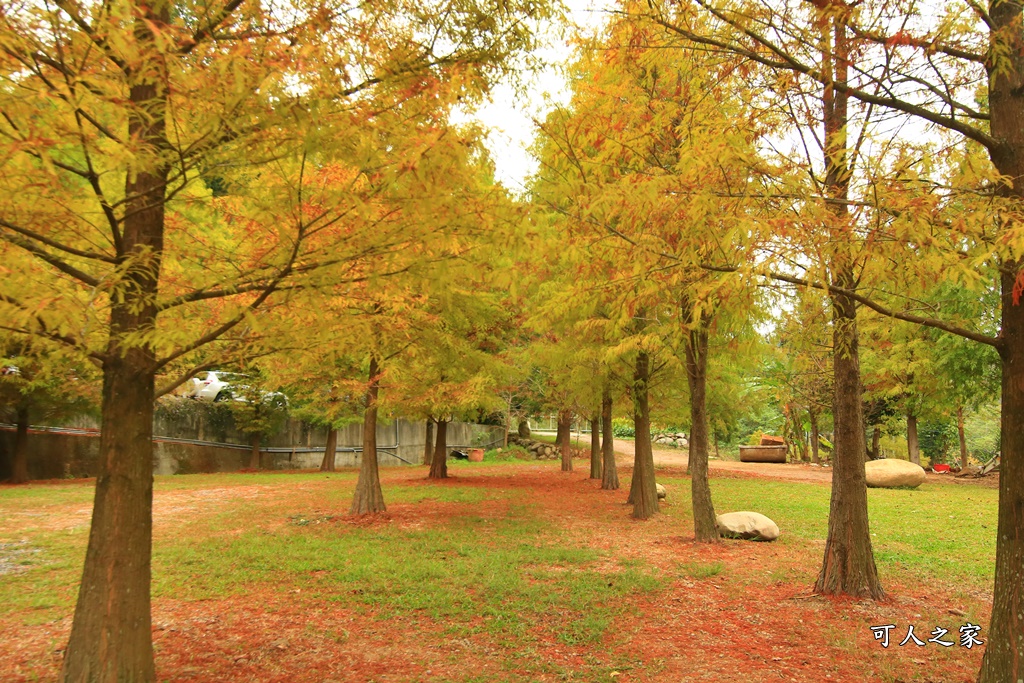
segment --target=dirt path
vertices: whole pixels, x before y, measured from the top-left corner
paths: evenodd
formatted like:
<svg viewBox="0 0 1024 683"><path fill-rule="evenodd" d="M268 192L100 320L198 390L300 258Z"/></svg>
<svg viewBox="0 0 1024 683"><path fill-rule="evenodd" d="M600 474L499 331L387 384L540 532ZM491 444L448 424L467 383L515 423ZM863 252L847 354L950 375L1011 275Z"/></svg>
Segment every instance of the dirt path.
<svg viewBox="0 0 1024 683"><path fill-rule="evenodd" d="M714 472L734 472L749 476L754 476L793 481L831 483L831 469L802 464L748 463L733 461L711 460L708 467ZM679 449L655 448L653 453L656 466L685 470L688 464L688 452ZM631 465L635 452L633 441L616 439L614 443L619 463L626 466Z"/></svg>

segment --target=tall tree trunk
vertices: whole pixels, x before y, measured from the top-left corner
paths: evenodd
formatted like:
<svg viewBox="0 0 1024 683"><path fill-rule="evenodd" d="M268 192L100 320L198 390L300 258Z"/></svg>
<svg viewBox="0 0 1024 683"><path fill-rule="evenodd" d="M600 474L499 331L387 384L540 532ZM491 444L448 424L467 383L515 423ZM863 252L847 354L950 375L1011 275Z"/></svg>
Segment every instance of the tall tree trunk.
<svg viewBox="0 0 1024 683"><path fill-rule="evenodd" d="M809 418L811 429L811 440L812 462L820 465L819 446L819 433L818 416L817 411L813 409L809 409Z"/></svg>
<svg viewBox="0 0 1024 683"><path fill-rule="evenodd" d="M28 407L21 405L16 409L16 430L13 453L11 483L16 484L26 483L29 479L27 461L28 463L28 441L29 411Z"/></svg>
<svg viewBox="0 0 1024 683"><path fill-rule="evenodd" d="M827 594L847 594L880 599L884 597L874 561L868 521L863 410L861 395L856 302L847 296L832 292L835 443L829 523L822 567L815 585L815 592ZM833 283L840 288L855 289L857 282L850 247L844 237L849 229L848 201L850 171L847 160L846 131L848 120L848 96L829 85L823 91L826 173L829 196L839 201L829 204L834 216L831 262ZM833 14L822 24L823 61L835 82L845 84L848 76L850 49L844 14Z"/></svg>
<svg viewBox="0 0 1024 683"><path fill-rule="evenodd" d="M701 319L689 333L685 351L687 378L690 396L691 431L689 441L689 466L691 478L691 498L696 542L707 543L718 542L719 536L716 525L716 518L708 479L708 435L706 405L706 392L708 337L707 322Z"/></svg>
<svg viewBox="0 0 1024 683"><path fill-rule="evenodd" d="M167 66L151 27L168 24L170 3L136 5L133 51L137 58L128 86L127 135L138 152L125 184L125 213L114 245L121 274L112 284L108 339L102 368L101 430L93 511L86 556L68 645L63 659L61 677L67 683L90 681L126 681L148 683L155 680L150 607L152 534L153 454L152 429L157 365L153 349L136 341L153 336L157 315L156 303L163 245L167 166L166 151Z"/></svg>
<svg viewBox="0 0 1024 683"><path fill-rule="evenodd" d="M870 458L873 460L877 460L881 458L880 449L880 441L881 429L879 425L874 425L872 429L872 440L870 454Z"/></svg>
<svg viewBox="0 0 1024 683"><path fill-rule="evenodd" d="M448 421L443 419L436 419L436 438L435 449L433 454L428 478L437 479L442 479L447 478L447 429Z"/></svg>
<svg viewBox="0 0 1024 683"><path fill-rule="evenodd" d="M376 355L371 353L368 376L369 381L364 403L364 412L361 465L350 513L354 515L374 514L386 511L379 475L376 436L380 371Z"/></svg>
<svg viewBox="0 0 1024 683"><path fill-rule="evenodd" d="M633 393L634 404L635 450L634 466L629 499L634 506L632 516L637 519L648 519L660 510L657 496L650 429L649 400L650 360L647 352L641 351L637 356L634 374Z"/></svg>
<svg viewBox="0 0 1024 683"><path fill-rule="evenodd" d="M334 472L336 468L337 432L335 427L329 425L328 429L325 447L324 457L319 471Z"/></svg>
<svg viewBox="0 0 1024 683"><path fill-rule="evenodd" d="M558 414L556 441L561 453L561 471L565 472L569 472L573 471L572 451L571 442L571 429L573 414L571 410L561 410Z"/></svg>
<svg viewBox="0 0 1024 683"><path fill-rule="evenodd" d="M425 443L422 464L426 465L430 465L432 461L432 455L434 447L434 428L435 422L433 418L428 417L426 421L425 432Z"/></svg>
<svg viewBox="0 0 1024 683"><path fill-rule="evenodd" d="M592 479L601 479L602 475L602 456L600 440L600 434L601 416L599 412L594 414L590 421L591 431L590 477Z"/></svg>
<svg viewBox="0 0 1024 683"><path fill-rule="evenodd" d="M607 384L603 390L601 415L602 421L602 450L603 460L601 488L605 490L617 490L620 486L615 458L613 424L613 400L610 394L610 388Z"/></svg>
<svg viewBox="0 0 1024 683"><path fill-rule="evenodd" d="M1002 367L1001 416L1002 426L1000 444L1001 454L994 596L988 637L978 683L1021 682L1024 678L1024 575L1024 429L1019 428L1024 422L1024 301L1020 301L1021 261L1006 257L1000 264L1001 306L1001 342L998 348ZM1009 181L999 187L1001 195L1013 199L1019 208L1024 202L1024 35L1021 31L1022 5L1018 2L998 2L991 0L988 5L991 22L990 44L993 54L1000 54L1000 68L990 68L989 76L990 135L1000 143L990 154L995 167Z"/></svg>
<svg viewBox="0 0 1024 683"><path fill-rule="evenodd" d="M908 454L910 462L920 465L920 456L917 425L917 416L907 414L907 432Z"/></svg>
<svg viewBox="0 0 1024 683"><path fill-rule="evenodd" d="M260 444L262 436L259 432L250 434L250 459L248 468L252 470L259 470L261 465L261 453Z"/></svg>
<svg viewBox="0 0 1024 683"><path fill-rule="evenodd" d="M963 472L969 467L969 455L967 449L965 434L965 426L963 406L959 405L957 408L957 422L961 469Z"/></svg>

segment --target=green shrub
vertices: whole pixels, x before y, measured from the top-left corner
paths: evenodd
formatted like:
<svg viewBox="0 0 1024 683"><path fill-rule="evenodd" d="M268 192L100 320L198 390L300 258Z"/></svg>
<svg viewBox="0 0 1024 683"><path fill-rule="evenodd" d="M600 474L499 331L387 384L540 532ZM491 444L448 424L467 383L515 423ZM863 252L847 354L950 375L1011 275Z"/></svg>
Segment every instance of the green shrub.
<svg viewBox="0 0 1024 683"><path fill-rule="evenodd" d="M613 422L613 436L619 438L635 438L635 428L631 420L624 419L615 419Z"/></svg>

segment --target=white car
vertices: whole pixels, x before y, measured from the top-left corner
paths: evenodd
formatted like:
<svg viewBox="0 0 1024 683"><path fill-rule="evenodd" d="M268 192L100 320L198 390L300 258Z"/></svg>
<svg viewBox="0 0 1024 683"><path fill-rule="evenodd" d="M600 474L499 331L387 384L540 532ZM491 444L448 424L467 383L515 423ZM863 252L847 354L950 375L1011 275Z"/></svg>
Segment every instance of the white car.
<svg viewBox="0 0 1024 683"><path fill-rule="evenodd" d="M248 402L255 397L253 389L249 385L242 383L247 377L243 374L219 371L208 371L200 373L195 377L191 379L184 394L185 397L203 401L221 401L233 399L242 402ZM288 407L287 397L279 392L260 391L258 402L281 408Z"/></svg>
<svg viewBox="0 0 1024 683"><path fill-rule="evenodd" d="M238 374L218 371L206 371L199 374L191 379L184 395L189 398L204 401L221 401L234 397L230 388L231 383L244 376Z"/></svg>

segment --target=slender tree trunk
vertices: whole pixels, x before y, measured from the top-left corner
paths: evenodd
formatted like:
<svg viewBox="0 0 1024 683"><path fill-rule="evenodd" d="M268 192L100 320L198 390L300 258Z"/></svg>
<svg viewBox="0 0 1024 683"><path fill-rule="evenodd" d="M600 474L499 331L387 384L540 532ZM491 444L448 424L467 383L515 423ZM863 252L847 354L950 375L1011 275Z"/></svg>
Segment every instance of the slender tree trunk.
<svg viewBox="0 0 1024 683"><path fill-rule="evenodd" d="M152 431L157 363L152 349L136 340L153 336L157 315L156 304L163 246L165 189L168 169L162 154L166 148L167 66L151 27L168 23L170 3L136 6L133 49L138 58L128 85L127 136L138 151L135 165L126 176L125 213L114 245L122 275L112 283L109 334L104 356L99 455L93 511L86 556L69 640L62 666L61 679L67 683L99 681L149 683L155 680L150 606L152 535L153 454Z"/></svg>
<svg viewBox="0 0 1024 683"><path fill-rule="evenodd" d="M820 465L819 446L819 437L820 435L818 423L818 415L816 410L811 409L809 412L809 417L811 429L811 441L812 459L813 463Z"/></svg>
<svg viewBox="0 0 1024 683"><path fill-rule="evenodd" d="M907 415L907 434L908 452L909 460L915 464L920 465L920 456L917 425L917 417L913 415Z"/></svg>
<svg viewBox="0 0 1024 683"><path fill-rule="evenodd" d="M602 456L600 438L600 433L601 417L600 413L595 413L590 421L591 431L590 477L592 479L602 479Z"/></svg>
<svg viewBox="0 0 1024 683"><path fill-rule="evenodd" d="M261 453L260 444L262 436L260 433L252 433L250 436L250 447L251 445L250 458L248 468L252 470L259 470L261 465Z"/></svg>
<svg viewBox="0 0 1024 683"><path fill-rule="evenodd" d="M870 455L872 460L877 460L881 458L880 449L880 441L881 429L879 425L874 425L872 431L872 439Z"/></svg>
<svg viewBox="0 0 1024 683"><path fill-rule="evenodd" d="M959 442L961 470L966 471L969 466L969 455L967 449L965 434L965 426L963 406L961 405L957 407L957 418L958 438Z"/></svg>
<svg viewBox="0 0 1024 683"><path fill-rule="evenodd" d="M29 479L28 470L28 442L29 410L27 406L18 406L16 413L16 430L13 454L11 484L18 484L26 483Z"/></svg>
<svg viewBox="0 0 1024 683"><path fill-rule="evenodd" d="M425 430L425 443L422 463L425 465L430 465L432 461L432 455L434 447L434 428L435 422L433 418L427 418Z"/></svg>
<svg viewBox="0 0 1024 683"><path fill-rule="evenodd" d="M556 442L560 449L561 455L561 471L570 473L573 469L571 438L572 411L566 410L561 410L558 415Z"/></svg>
<svg viewBox="0 0 1024 683"><path fill-rule="evenodd" d="M632 516L637 519L648 519L660 510L657 496L650 429L649 402L650 361L647 352L641 351L637 356L634 374L633 392L634 402L635 450L634 467L629 500L634 506Z"/></svg>
<svg viewBox="0 0 1024 683"><path fill-rule="evenodd" d="M337 434L337 430L332 426L328 426L324 457L320 469L321 471L330 472L334 472L336 468Z"/></svg>
<svg viewBox="0 0 1024 683"><path fill-rule="evenodd" d="M436 442L428 478L437 479L442 479L447 478L447 429L448 421L443 419L436 419Z"/></svg>
<svg viewBox="0 0 1024 683"><path fill-rule="evenodd" d="M822 567L815 585L815 592L827 594L847 594L882 599L884 595L874 561L868 521L863 410L861 394L856 303L847 296L832 294L835 443L829 523ZM841 200L829 206L834 215L833 236L834 249L830 256L833 281L840 288L855 289L857 283L849 244L845 239L850 223L846 201L849 196L849 169L847 161L846 128L848 121L848 103L846 94L826 85L823 96L826 160L826 182L830 197ZM823 61L836 82L846 84L848 75L850 50L844 15L836 14L828 18L822 29Z"/></svg>
<svg viewBox="0 0 1024 683"><path fill-rule="evenodd" d="M602 397L602 450L603 460L601 488L605 490L617 490L620 486L615 458L613 424L613 400L610 394L610 389L606 384Z"/></svg>
<svg viewBox="0 0 1024 683"><path fill-rule="evenodd" d="M707 322L701 319L690 332L685 351L687 378L690 396L691 431L689 441L689 464L691 479L691 495L695 534L695 541L701 543L713 543L719 540L713 503L708 479L708 435L706 405L706 392L708 337Z"/></svg>
<svg viewBox="0 0 1024 683"><path fill-rule="evenodd" d="M371 353L368 374L369 381L364 403L364 412L361 466L350 511L352 515L374 514L386 511L379 475L376 436L380 371L376 356Z"/></svg>

